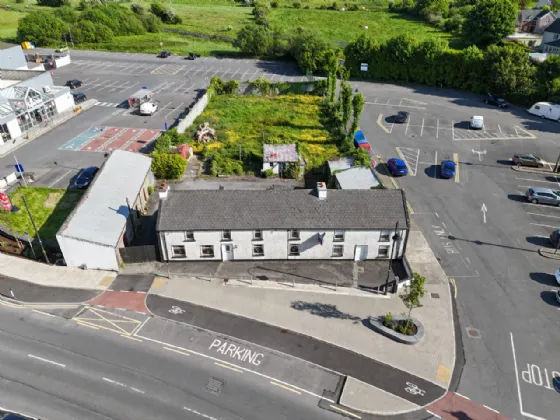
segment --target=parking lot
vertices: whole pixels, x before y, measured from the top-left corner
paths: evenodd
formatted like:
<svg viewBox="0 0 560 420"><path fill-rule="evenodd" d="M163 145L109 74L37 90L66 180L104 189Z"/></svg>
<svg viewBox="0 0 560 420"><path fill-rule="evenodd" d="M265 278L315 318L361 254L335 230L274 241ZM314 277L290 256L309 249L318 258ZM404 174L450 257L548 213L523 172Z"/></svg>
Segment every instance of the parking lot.
<svg viewBox="0 0 560 420"><path fill-rule="evenodd" d="M67 143L60 147L60 150L73 151L82 151L108 153L113 150L120 149L133 152L140 152L147 149L151 143L161 134L161 131L150 129L141 129L114 127L92 127L72 139Z"/></svg>

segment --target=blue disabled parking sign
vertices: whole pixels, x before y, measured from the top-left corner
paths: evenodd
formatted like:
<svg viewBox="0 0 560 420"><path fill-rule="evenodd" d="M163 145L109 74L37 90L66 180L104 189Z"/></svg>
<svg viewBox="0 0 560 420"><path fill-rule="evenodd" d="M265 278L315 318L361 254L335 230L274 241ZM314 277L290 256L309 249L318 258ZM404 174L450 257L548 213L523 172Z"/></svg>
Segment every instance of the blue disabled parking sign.
<svg viewBox="0 0 560 420"><path fill-rule="evenodd" d="M21 164L18 164L14 165L16 172L23 173L24 173L24 170L22 165Z"/></svg>

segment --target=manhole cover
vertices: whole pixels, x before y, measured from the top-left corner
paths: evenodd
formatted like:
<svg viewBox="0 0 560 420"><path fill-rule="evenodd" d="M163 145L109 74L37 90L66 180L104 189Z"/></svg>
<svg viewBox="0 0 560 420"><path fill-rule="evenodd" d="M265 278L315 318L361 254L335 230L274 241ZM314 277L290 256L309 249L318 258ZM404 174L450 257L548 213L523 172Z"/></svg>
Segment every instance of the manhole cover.
<svg viewBox="0 0 560 420"><path fill-rule="evenodd" d="M470 338L480 339L481 338L481 334L479 330L474 328L467 327L466 330Z"/></svg>
<svg viewBox="0 0 560 420"><path fill-rule="evenodd" d="M431 293L431 297L435 299L439 299L440 297L439 293Z"/></svg>
<svg viewBox="0 0 560 420"><path fill-rule="evenodd" d="M224 382L214 378L210 378L210 379L206 387L206 390L216 395L219 395L224 384Z"/></svg>

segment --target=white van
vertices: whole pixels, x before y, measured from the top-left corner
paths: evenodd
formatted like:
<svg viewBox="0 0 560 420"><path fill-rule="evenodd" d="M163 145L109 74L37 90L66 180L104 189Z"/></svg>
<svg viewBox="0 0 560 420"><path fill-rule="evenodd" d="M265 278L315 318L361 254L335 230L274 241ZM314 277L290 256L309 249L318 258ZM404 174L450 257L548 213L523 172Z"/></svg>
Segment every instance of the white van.
<svg viewBox="0 0 560 420"><path fill-rule="evenodd" d="M531 114L545 118L553 120L560 120L560 105L552 103L546 102L537 102L527 111Z"/></svg>

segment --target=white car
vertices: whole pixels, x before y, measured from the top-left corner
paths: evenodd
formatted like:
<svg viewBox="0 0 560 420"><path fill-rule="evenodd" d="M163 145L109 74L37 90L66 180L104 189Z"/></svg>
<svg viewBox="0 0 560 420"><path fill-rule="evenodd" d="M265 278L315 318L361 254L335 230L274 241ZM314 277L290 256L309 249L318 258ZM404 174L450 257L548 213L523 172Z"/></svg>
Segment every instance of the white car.
<svg viewBox="0 0 560 420"><path fill-rule="evenodd" d="M483 129L484 125L484 120L482 116L472 116L471 119L470 123L470 127L474 129Z"/></svg>
<svg viewBox="0 0 560 420"><path fill-rule="evenodd" d="M159 106L155 103L151 102L146 102L140 105L140 114L143 115L152 115L157 111L158 107Z"/></svg>
<svg viewBox="0 0 560 420"><path fill-rule="evenodd" d="M555 277L558 284L559 283L560 285L560 268L558 269L557 269L555 273Z"/></svg>

